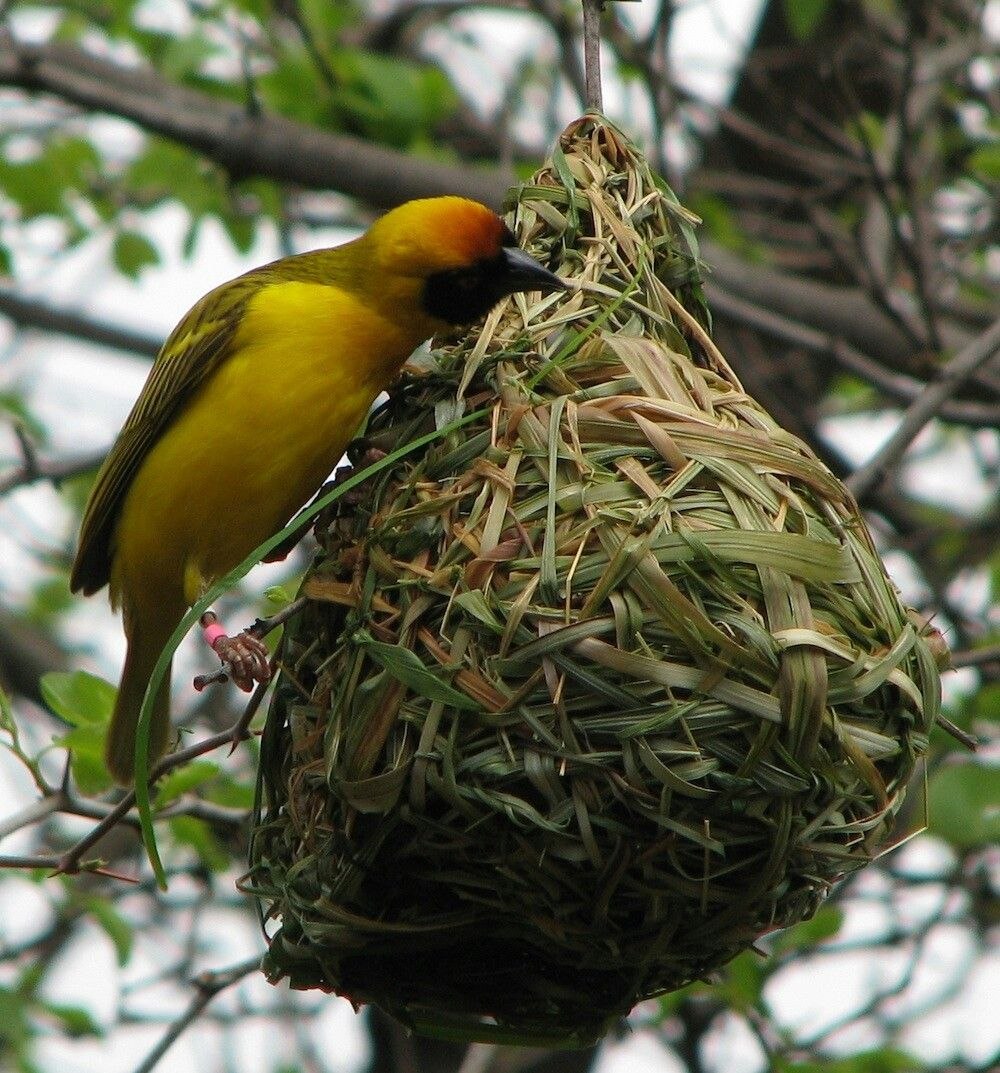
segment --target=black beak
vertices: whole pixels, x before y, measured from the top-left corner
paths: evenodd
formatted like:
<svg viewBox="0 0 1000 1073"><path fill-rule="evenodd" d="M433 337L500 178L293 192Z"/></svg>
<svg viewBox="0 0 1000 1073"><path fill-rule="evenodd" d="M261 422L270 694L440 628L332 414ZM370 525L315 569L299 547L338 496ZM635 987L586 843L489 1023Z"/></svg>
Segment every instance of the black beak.
<svg viewBox="0 0 1000 1073"><path fill-rule="evenodd" d="M506 292L536 291L547 293L569 289L566 284L557 276L519 248L510 247L503 249L501 256L505 267L503 275Z"/></svg>

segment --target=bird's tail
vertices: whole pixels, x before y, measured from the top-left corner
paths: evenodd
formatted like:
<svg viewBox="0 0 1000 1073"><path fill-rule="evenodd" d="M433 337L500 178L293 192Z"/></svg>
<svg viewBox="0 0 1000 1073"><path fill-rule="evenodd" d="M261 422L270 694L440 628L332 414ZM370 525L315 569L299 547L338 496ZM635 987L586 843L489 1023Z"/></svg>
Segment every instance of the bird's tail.
<svg viewBox="0 0 1000 1073"><path fill-rule="evenodd" d="M170 616L164 616L166 622L158 618L152 622L134 622L127 624L128 646L117 697L105 744L105 761L109 772L120 785L129 786L133 781L137 726L146 689L154 667L175 626ZM169 666L155 698L149 735L149 765L153 764L168 750L170 730L169 702L170 688L170 670Z"/></svg>

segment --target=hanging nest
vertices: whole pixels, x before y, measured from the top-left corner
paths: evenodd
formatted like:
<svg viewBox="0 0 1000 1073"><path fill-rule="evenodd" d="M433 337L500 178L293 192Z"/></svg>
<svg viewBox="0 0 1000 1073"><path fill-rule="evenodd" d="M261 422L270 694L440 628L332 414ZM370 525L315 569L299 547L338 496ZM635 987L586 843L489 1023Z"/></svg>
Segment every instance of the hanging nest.
<svg viewBox="0 0 1000 1073"><path fill-rule="evenodd" d="M429 367L404 379L369 424L364 443L389 453L464 416L466 423L401 458L339 502L317 529L323 548L303 587L311 603L289 628L263 745L260 807L246 887L261 897L271 932L267 976L373 1003L423 1032L553 1043L591 1042L637 1002L703 977L768 932L811 916L833 884L883 848L939 706L939 674L928 634L901 605L850 495L803 443L782 429L748 396L709 337L690 217L616 128L590 115L567 129L550 163L510 197L519 241L575 288L531 302L519 295L490 314L481 333L435 350Z"/></svg>

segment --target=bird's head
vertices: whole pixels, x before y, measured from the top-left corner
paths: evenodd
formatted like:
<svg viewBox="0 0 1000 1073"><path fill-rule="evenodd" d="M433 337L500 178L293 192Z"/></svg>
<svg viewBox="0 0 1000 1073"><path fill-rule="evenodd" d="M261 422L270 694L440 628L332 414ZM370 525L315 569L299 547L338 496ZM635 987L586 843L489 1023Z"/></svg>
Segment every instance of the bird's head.
<svg viewBox="0 0 1000 1073"><path fill-rule="evenodd" d="M481 203L459 197L451 196L410 201L391 211L374 223L365 237L386 274L418 281L421 311L439 321L457 325L475 322L505 296L520 291L549 292L566 289L565 283L518 247L514 235L499 217Z"/></svg>

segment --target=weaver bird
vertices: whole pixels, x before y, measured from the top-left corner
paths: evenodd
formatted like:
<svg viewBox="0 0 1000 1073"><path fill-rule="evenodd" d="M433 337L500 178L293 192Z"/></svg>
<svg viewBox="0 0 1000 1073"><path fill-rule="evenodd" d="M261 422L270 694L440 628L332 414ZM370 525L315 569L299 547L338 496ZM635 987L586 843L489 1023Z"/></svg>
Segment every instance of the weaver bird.
<svg viewBox="0 0 1000 1073"><path fill-rule="evenodd" d="M128 650L106 743L106 763L113 778L126 785L132 781L137 721L149 678L162 649L187 609L216 581L289 520L330 474L378 394L392 383L406 359L423 340L448 327L474 322L504 297L518 291L549 292L565 288L560 279L519 249L509 228L485 206L456 196L411 201L382 216L362 237L341 246L288 257L253 270L211 291L192 308L170 335L96 480L85 508L70 588L90 595L108 584L112 607L122 611ZM243 690L268 677L266 649L247 633L228 638L219 626L205 633ZM149 746L151 764L169 745L169 678L155 696Z"/></svg>

